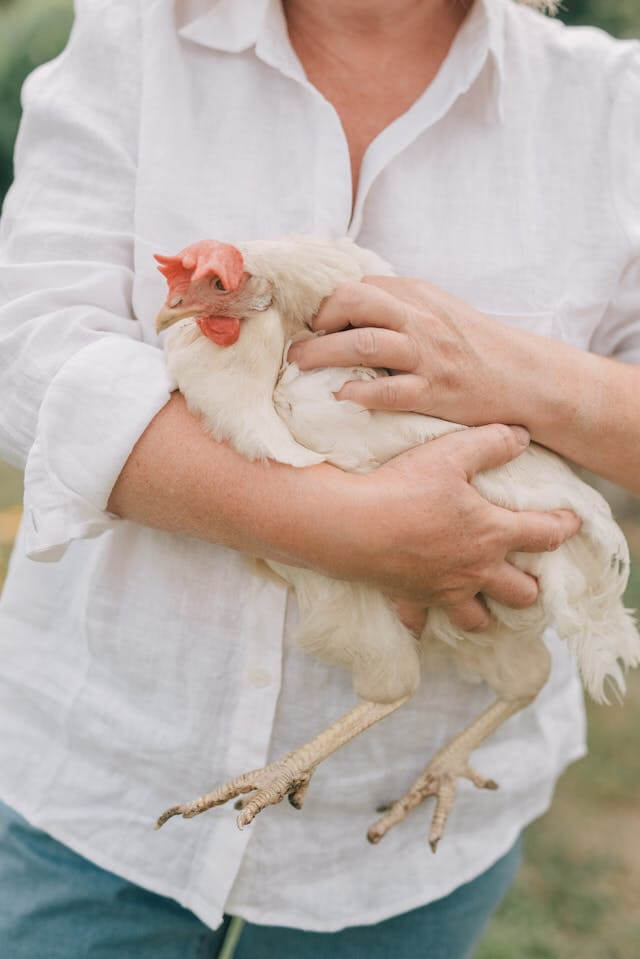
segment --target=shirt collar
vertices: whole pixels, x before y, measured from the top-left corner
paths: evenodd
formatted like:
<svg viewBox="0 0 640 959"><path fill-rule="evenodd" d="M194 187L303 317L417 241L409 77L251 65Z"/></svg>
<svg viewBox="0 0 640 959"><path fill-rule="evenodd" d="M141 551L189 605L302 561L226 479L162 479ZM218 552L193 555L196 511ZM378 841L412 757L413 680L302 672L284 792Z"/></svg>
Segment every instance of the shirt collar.
<svg viewBox="0 0 640 959"><path fill-rule="evenodd" d="M265 26L266 15L271 4L270 0L218 0L212 4L209 0L204 1L205 12L190 19L178 30L179 35L194 42L223 52L238 53L249 49L255 45Z"/></svg>
<svg viewBox="0 0 640 959"><path fill-rule="evenodd" d="M286 27L280 0L217 0L212 5L210 0L191 0L201 8L178 29L178 35L195 43L227 53L239 53L255 47L258 56L288 75L304 80L304 75L286 34ZM498 116L502 116L502 92L504 69L504 27L505 5L512 0L476 0L461 29L474 38L474 43L483 47L485 54L481 66L489 59L492 65L491 90L492 105Z"/></svg>

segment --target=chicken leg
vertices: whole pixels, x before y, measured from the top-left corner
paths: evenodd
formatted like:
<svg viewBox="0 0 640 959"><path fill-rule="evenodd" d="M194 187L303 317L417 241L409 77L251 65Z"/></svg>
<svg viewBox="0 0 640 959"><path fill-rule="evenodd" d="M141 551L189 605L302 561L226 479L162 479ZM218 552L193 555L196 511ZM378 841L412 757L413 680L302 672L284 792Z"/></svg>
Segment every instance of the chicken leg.
<svg viewBox="0 0 640 959"><path fill-rule="evenodd" d="M437 752L424 772L418 777L404 797L391 804L383 815L369 830L367 835L370 842L375 844L381 840L388 830L404 819L408 812L430 796L436 797L436 806L432 820L429 838L431 849L435 853L454 803L457 789L457 779L462 777L470 780L476 787L495 790L499 787L496 782L481 775L469 765L470 753L510 717L530 703L535 697L529 696L509 701L500 698L493 704L473 723Z"/></svg>
<svg viewBox="0 0 640 959"><path fill-rule="evenodd" d="M411 697L405 696L390 703L362 702L340 718L308 743L263 768L251 771L229 781L217 789L195 800L171 807L157 819L156 828L160 828L171 817L180 815L184 818L192 818L212 807L220 805L242 794L257 791L254 795L242 801L237 823L240 828L249 824L267 805L279 803L286 795L295 808L301 808L313 773L317 765L355 737L402 706Z"/></svg>

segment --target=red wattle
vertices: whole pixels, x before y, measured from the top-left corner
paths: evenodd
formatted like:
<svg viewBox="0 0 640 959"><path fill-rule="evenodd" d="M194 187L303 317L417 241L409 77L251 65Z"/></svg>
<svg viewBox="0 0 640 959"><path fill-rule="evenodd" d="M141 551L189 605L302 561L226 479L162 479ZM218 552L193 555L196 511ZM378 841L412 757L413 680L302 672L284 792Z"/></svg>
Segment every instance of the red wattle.
<svg viewBox="0 0 640 959"><path fill-rule="evenodd" d="M233 344L238 340L240 333L240 319L232 317L220 316L211 315L199 318L197 323L202 333L213 342L220 346L229 346Z"/></svg>

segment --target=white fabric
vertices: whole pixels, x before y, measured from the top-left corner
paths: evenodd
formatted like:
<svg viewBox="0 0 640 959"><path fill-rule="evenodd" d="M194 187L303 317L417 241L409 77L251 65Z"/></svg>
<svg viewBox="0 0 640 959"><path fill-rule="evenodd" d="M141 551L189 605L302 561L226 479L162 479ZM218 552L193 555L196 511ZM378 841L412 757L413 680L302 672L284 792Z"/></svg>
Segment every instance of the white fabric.
<svg viewBox="0 0 640 959"><path fill-rule="evenodd" d="M27 467L26 512L0 607L0 795L28 818L97 863L181 902L214 927L225 909L257 922L324 930L377 921L440 897L487 868L510 846L523 826L547 808L558 772L585 750L580 688L566 652L551 636L553 676L535 704L506 724L474 757L476 768L500 781L499 793L479 792L463 781L448 831L434 859L426 844L428 803L373 848L364 835L379 803L399 795L444 741L475 717L493 697L483 686L466 686L449 673L427 676L412 703L318 768L302 813L281 804L239 833L230 807L152 832L159 811L279 755L315 733L354 703L348 674L318 663L294 649L295 610L284 589L233 551L135 526L104 513L110 489L136 439L167 399L170 387L152 324L165 288L151 257L207 236L231 241L296 232L348 234L377 251L401 273L425 276L487 312L541 333L632 361L640 360L639 47L591 30L569 30L507 0L477 0L433 84L367 150L353 216L347 145L336 112L308 82L289 44L279 3L256 0L184 1L80 0L70 46L56 61L37 70L26 83L15 184L5 204L1 239L0 455Z"/></svg>

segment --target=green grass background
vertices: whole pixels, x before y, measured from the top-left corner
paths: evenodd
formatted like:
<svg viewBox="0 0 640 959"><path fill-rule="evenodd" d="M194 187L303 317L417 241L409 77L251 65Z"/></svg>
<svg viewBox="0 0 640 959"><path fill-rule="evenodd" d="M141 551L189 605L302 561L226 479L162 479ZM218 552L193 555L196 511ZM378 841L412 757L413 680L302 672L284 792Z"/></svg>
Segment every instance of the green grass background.
<svg viewBox="0 0 640 959"><path fill-rule="evenodd" d="M589 705L589 757L573 766L562 778L551 811L527 831L524 864L517 881L488 929L475 959L640 959L640 676L634 674L624 708ZM73 18L69 0L0 0L0 198L4 193L12 178L12 149L19 119L19 89L26 74L40 63L56 55L63 46ZM640 36L640 0L575 0L566 3L560 15L569 22L598 24L618 35ZM22 492L22 475L0 462L0 584L5 576ZM620 518L631 544L635 560L627 597L628 606L640 609L640 509L637 501L622 502Z"/></svg>

